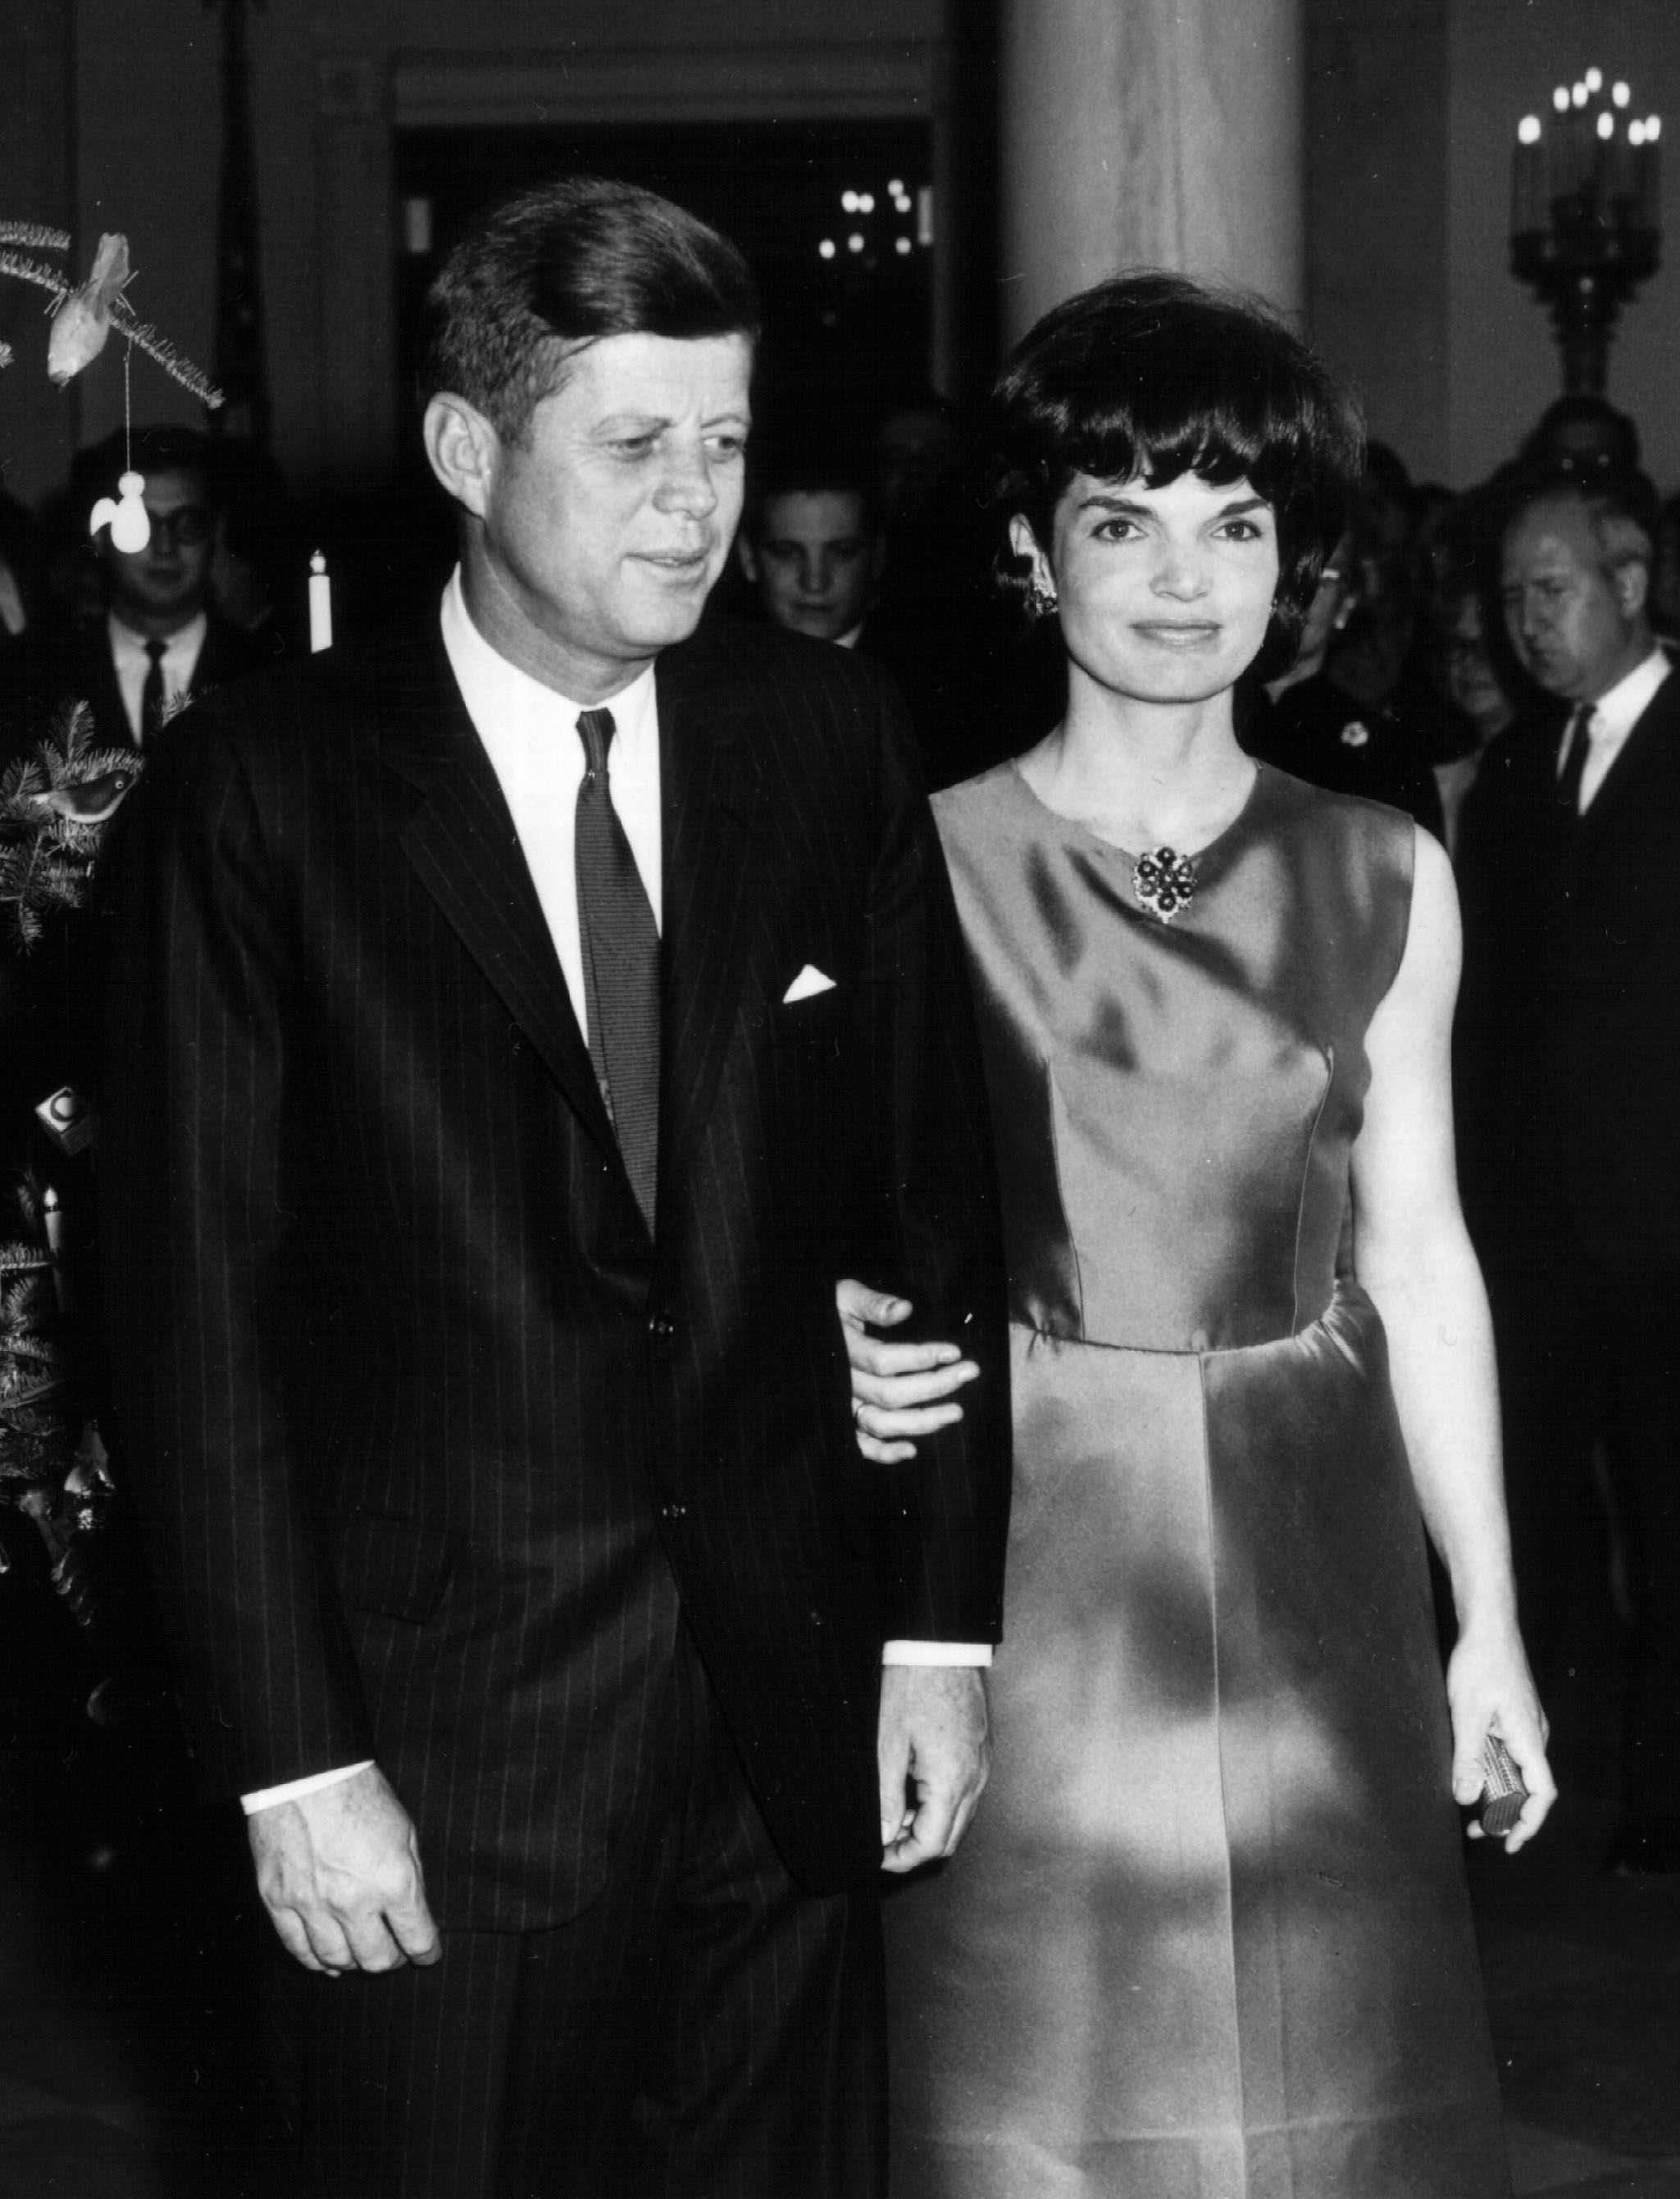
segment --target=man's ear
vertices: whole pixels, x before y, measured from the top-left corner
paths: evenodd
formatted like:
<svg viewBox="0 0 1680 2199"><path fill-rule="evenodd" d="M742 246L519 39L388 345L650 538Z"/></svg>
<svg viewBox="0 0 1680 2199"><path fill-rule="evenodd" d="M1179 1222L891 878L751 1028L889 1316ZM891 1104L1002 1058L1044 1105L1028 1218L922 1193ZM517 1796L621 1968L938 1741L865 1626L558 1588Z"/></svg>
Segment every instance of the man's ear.
<svg viewBox="0 0 1680 2199"><path fill-rule="evenodd" d="M748 582L756 586L760 577L759 562L755 546L746 532L743 530L738 534L735 545L738 563Z"/></svg>
<svg viewBox="0 0 1680 2199"><path fill-rule="evenodd" d="M1640 616L1646 610L1649 591L1650 575L1648 567L1642 562L1629 561L1616 567L1613 577L1619 608L1624 618L1631 621Z"/></svg>
<svg viewBox="0 0 1680 2199"><path fill-rule="evenodd" d="M467 400L450 393L437 393L428 402L423 424L423 440L431 469L446 492L472 516L483 518L501 450L500 438L490 421Z"/></svg>

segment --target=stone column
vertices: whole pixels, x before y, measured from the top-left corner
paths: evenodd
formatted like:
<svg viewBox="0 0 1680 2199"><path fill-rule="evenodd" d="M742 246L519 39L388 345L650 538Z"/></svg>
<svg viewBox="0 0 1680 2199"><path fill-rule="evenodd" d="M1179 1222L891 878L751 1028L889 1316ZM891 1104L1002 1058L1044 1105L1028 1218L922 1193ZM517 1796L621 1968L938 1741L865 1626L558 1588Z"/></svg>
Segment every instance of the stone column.
<svg viewBox="0 0 1680 2199"><path fill-rule="evenodd" d="M1303 0L1004 0L1000 15L1003 335L1012 342L1053 302L1122 267L1155 265L1243 285L1293 312L1304 303Z"/></svg>

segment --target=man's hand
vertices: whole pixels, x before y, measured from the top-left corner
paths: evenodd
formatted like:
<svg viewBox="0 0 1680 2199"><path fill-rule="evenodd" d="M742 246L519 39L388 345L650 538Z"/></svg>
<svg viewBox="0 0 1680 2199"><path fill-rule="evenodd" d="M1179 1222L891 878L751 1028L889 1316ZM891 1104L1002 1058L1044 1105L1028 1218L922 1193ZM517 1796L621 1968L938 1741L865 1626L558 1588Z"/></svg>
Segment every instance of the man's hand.
<svg viewBox="0 0 1680 2199"><path fill-rule="evenodd" d="M440 1934L426 1902L414 1827L390 1786L374 1766L315 1793L257 1811L247 1820L260 1893L286 1950L306 1969L334 1975L352 1969L380 1973L411 1963L433 1964L442 1954Z"/></svg>
<svg viewBox="0 0 1680 2199"><path fill-rule="evenodd" d="M989 1774L988 1706L983 1671L971 1666L890 1665L883 1668L878 1744L884 1870L901 1874L954 1852L973 1813Z"/></svg>

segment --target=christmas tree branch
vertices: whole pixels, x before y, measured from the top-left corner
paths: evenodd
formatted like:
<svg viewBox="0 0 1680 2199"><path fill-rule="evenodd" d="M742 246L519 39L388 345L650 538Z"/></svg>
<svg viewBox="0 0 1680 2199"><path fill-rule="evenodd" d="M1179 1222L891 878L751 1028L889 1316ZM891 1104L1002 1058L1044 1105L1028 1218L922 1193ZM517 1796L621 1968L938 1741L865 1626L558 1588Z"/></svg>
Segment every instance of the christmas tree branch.
<svg viewBox="0 0 1680 2199"><path fill-rule="evenodd" d="M68 252L73 241L67 232L47 225L22 222L0 221L0 246L17 246L32 249Z"/></svg>

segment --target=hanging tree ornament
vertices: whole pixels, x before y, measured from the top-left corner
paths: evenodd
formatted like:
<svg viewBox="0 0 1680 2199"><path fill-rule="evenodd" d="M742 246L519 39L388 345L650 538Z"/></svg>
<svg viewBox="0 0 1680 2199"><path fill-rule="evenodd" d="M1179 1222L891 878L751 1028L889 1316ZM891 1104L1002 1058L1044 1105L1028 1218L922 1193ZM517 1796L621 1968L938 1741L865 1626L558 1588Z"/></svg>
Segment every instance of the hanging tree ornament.
<svg viewBox="0 0 1680 2199"><path fill-rule="evenodd" d="M108 233L101 236L89 277L83 285L55 301L48 355L48 378L61 388L102 352L111 330L113 312L132 274L125 236Z"/></svg>
<svg viewBox="0 0 1680 2199"><path fill-rule="evenodd" d="M118 550L131 553L145 549L150 539L150 519L143 501L144 476L131 470L124 472L119 481L119 499L102 498L95 505L90 520L90 532L96 534L102 527L109 525L112 543Z"/></svg>
<svg viewBox="0 0 1680 2199"><path fill-rule="evenodd" d="M124 363L124 430L125 469L118 481L119 499L102 498L96 501L90 518L90 533L96 535L102 526L109 525L113 546L130 554L144 550L150 540L150 517L143 501L144 477L132 467L130 377L131 344Z"/></svg>
<svg viewBox="0 0 1680 2199"><path fill-rule="evenodd" d="M223 395L196 365L181 355L155 328L138 320L123 293L128 279L126 240L120 234L102 236L87 283L79 286L33 254L43 251L67 252L71 242L66 234L36 225L0 221L0 273L30 282L53 294L55 317L73 300L83 308L73 316L66 335L57 338L57 372L53 370L53 340L49 340L50 370L61 386L96 357L106 337L97 332L100 315L209 410L222 405Z"/></svg>

